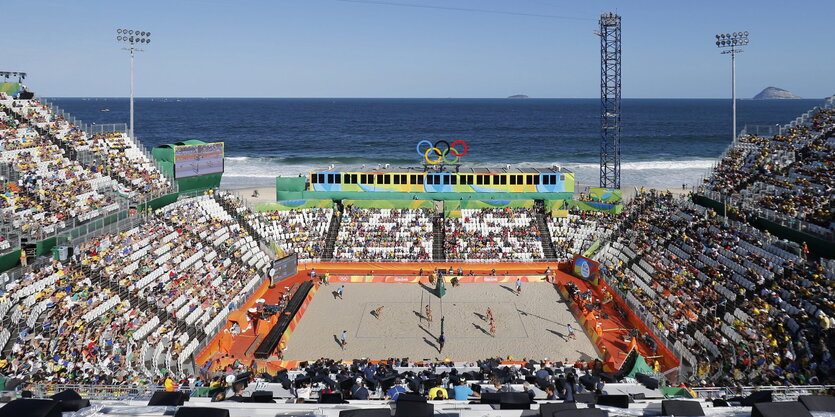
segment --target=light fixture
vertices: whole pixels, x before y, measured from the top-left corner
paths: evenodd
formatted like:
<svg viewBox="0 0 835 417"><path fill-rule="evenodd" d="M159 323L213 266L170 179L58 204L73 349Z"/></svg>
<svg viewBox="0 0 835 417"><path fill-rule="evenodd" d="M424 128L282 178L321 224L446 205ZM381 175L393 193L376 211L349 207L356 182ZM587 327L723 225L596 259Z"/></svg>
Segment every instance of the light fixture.
<svg viewBox="0 0 835 417"><path fill-rule="evenodd" d="M150 36L150 32L120 28L116 32L121 36L117 36L117 41L129 43L128 45L122 49L129 51L131 63L130 82L130 119L129 136L134 138L134 66L135 52L143 51L143 49L139 49L137 44L141 44L143 47L151 42L147 37Z"/></svg>
<svg viewBox="0 0 835 417"><path fill-rule="evenodd" d="M740 31L736 32L715 35L717 39L716 44L718 48L730 48L721 52L724 54L730 54L732 59L732 141L735 146L737 142L736 119L736 86L735 55L744 51L740 47L748 44L749 31Z"/></svg>

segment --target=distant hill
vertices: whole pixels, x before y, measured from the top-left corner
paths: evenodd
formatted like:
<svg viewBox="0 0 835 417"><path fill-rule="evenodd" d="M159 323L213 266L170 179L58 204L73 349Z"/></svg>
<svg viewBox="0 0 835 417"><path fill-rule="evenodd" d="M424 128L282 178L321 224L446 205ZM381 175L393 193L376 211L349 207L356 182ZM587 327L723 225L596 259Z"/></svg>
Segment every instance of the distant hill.
<svg viewBox="0 0 835 417"><path fill-rule="evenodd" d="M518 94L516 95L512 95L507 98L511 99L525 99L530 98L529 96L522 94Z"/></svg>
<svg viewBox="0 0 835 417"><path fill-rule="evenodd" d="M779 88L775 87L767 87L758 94L752 98L758 100L781 99L799 99L802 98L794 94L789 91Z"/></svg>

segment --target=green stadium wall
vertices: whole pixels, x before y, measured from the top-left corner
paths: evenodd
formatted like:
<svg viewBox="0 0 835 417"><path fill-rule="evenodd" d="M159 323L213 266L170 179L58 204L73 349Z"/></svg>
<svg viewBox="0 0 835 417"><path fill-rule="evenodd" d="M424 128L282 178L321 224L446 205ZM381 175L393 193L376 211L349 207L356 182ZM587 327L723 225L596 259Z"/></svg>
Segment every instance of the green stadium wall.
<svg viewBox="0 0 835 417"><path fill-rule="evenodd" d="M273 203L259 203L255 205L255 210L261 212L283 211L310 208L332 208L334 204L332 200L295 200L291 201L280 201Z"/></svg>
<svg viewBox="0 0 835 417"><path fill-rule="evenodd" d="M622 201L622 193L621 189L605 188L593 187L589 189L589 200L600 202L617 203Z"/></svg>
<svg viewBox="0 0 835 417"><path fill-rule="evenodd" d="M566 208L577 208L586 211L595 211L606 212L614 214L617 214L623 211L623 204L614 204L593 202L581 201L575 201L571 200L566 202Z"/></svg>
<svg viewBox="0 0 835 417"><path fill-rule="evenodd" d="M188 140L171 144L160 145L152 149L152 155L157 161L164 175L174 179L175 172L174 165L175 155L174 146L189 145L197 145L206 144L206 142L198 140ZM177 179L175 181L179 188L179 192L183 193L206 190L219 187L222 177L222 173L211 174Z"/></svg>
<svg viewBox="0 0 835 417"><path fill-rule="evenodd" d="M19 247L4 255L0 256L0 272L6 271L15 267L19 264L21 250Z"/></svg>
<svg viewBox="0 0 835 417"><path fill-rule="evenodd" d="M432 209L434 205L433 201L423 200L344 200L343 203L345 206L349 205L358 208L370 208L393 209L416 209L421 208Z"/></svg>

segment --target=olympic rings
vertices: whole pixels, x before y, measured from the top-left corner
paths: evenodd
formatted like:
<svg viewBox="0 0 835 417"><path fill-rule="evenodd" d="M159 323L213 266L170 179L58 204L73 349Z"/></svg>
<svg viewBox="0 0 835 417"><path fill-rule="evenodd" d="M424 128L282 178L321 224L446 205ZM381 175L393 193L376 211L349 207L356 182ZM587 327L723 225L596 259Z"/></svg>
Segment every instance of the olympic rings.
<svg viewBox="0 0 835 417"><path fill-rule="evenodd" d="M446 152L442 155L444 163L450 164L454 164L459 162L459 156L455 155L455 159L453 160L449 160L446 158L447 152ZM450 147L451 152L448 153L452 153L455 151L451 148Z"/></svg>
<svg viewBox="0 0 835 417"><path fill-rule="evenodd" d="M452 154L456 156L456 157L460 157L466 155L468 152L468 145L465 141L461 140L457 140L452 143L452 144L450 148ZM464 148L463 152L460 153L459 154L455 148L456 144L461 144L465 147Z"/></svg>
<svg viewBox="0 0 835 417"><path fill-rule="evenodd" d="M432 149L433 145L430 141L426 140L422 140L417 143L417 145L416 150L419 156L424 156L426 152L421 150L421 144L425 143L426 144L427 144L430 150Z"/></svg>
<svg viewBox="0 0 835 417"><path fill-rule="evenodd" d="M440 163L443 158L444 154L441 154L440 150L437 148L433 147L428 149L427 150L424 155L424 159L425 159L427 163L434 165ZM434 151L438 154L438 158L435 160L430 160L429 158L429 154Z"/></svg>
<svg viewBox="0 0 835 417"><path fill-rule="evenodd" d="M417 143L416 150L420 156L423 156L426 163L434 165L443 162L447 164L454 164L459 162L459 158L467 154L469 149L468 144L462 140L456 140L451 144L443 139L433 143L427 140L421 140ZM451 154L456 158L452 159L447 159L447 154ZM425 150L421 150L422 144L426 144L428 148ZM459 151L456 147L460 145L463 146L463 150ZM437 156L433 156L430 160L430 154L433 153Z"/></svg>

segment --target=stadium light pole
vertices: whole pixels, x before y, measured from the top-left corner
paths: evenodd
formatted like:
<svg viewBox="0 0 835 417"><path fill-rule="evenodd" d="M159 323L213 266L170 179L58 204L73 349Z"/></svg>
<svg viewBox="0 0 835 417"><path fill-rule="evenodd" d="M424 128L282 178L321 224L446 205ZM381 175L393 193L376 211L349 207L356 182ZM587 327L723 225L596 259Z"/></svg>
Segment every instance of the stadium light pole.
<svg viewBox="0 0 835 417"><path fill-rule="evenodd" d="M735 77L735 57L737 53L743 53L741 47L748 44L748 31L738 32L715 35L716 40L715 45L720 48L730 48L720 52L723 54L730 54L732 63L732 144L735 146L737 142L736 114L736 100Z"/></svg>
<svg viewBox="0 0 835 417"><path fill-rule="evenodd" d="M136 30L122 29L117 29L117 41L126 43L128 46L121 49L129 51L131 64L130 73L130 112L129 135L132 139L134 136L134 70L135 52L141 52L145 50L139 49L138 46L146 45L150 43L150 32Z"/></svg>

